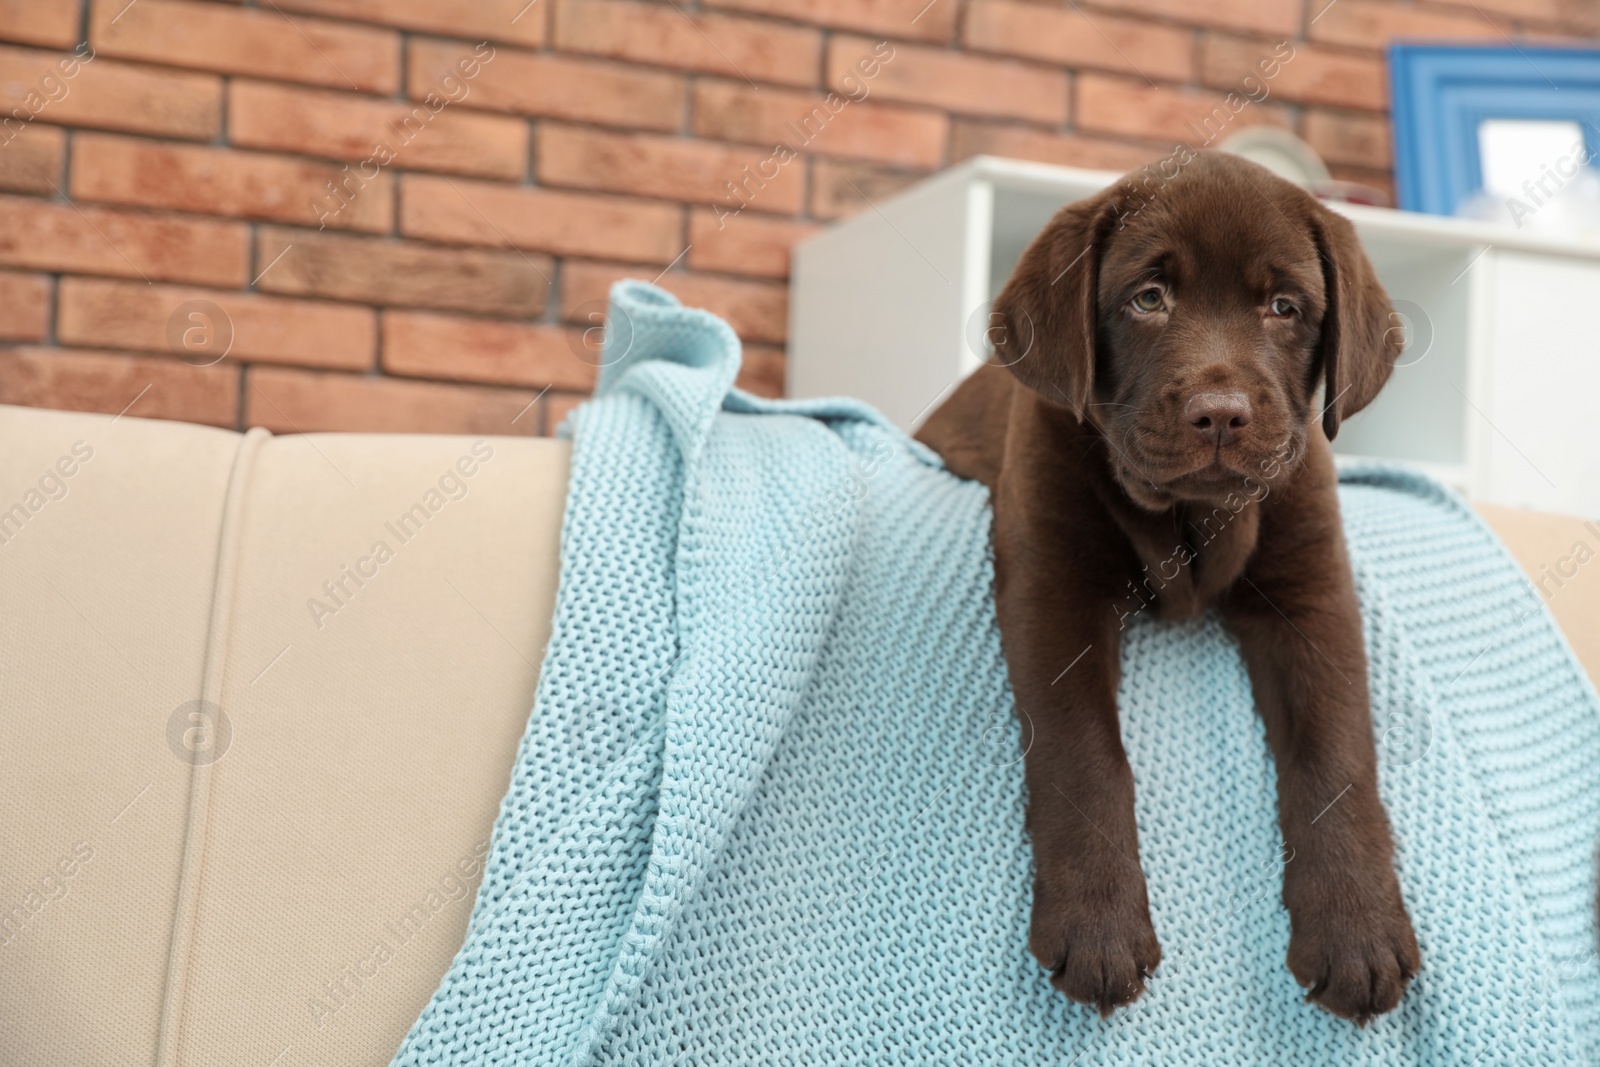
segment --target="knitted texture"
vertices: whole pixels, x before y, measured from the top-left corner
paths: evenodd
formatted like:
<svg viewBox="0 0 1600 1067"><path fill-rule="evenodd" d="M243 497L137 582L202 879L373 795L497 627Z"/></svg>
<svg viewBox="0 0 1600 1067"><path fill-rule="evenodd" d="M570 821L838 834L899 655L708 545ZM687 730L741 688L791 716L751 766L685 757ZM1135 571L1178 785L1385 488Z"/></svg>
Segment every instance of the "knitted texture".
<svg viewBox="0 0 1600 1067"><path fill-rule="evenodd" d="M577 410L555 629L464 947L396 1056L395 1064L1110 1064L1377 1063L1519 1065L1591 1062L1600 1054L1600 972L1593 951L1594 831L1600 820L1600 704L1562 638L1500 546L1456 497L1418 476L1373 467L1346 474L1340 493L1366 626L1383 794L1397 834L1399 874L1425 962L1398 1010L1360 1029L1307 1003L1288 971L1273 766L1235 643L1212 614L1182 625L1140 618L1126 631L1120 716L1135 777L1143 864L1164 960L1143 999L1105 1021L1053 990L1027 950L1031 858L1023 830L1022 748L994 620L988 496L856 401L764 402L732 389L739 344L725 324L649 286L624 282L612 291L612 329L596 400Z"/></svg>

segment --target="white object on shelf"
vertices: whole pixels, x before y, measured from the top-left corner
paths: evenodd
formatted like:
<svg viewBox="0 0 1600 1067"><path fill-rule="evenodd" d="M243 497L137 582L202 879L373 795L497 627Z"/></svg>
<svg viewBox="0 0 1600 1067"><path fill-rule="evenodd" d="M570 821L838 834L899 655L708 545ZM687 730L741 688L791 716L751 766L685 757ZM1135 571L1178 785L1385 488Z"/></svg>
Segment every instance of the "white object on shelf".
<svg viewBox="0 0 1600 1067"><path fill-rule="evenodd" d="M1219 150L1245 158L1264 167L1276 175L1303 187L1310 187L1331 181L1331 175L1325 163L1309 144L1281 127L1266 124L1246 127L1234 133L1218 144Z"/></svg>
<svg viewBox="0 0 1600 1067"><path fill-rule="evenodd" d="M1334 445L1338 454L1412 463L1481 501L1594 517L1600 505L1600 245L1479 222L1352 205L1328 205L1350 218L1408 329L1408 347L1389 384L1370 407L1345 422ZM799 245L794 256L787 387L790 396L851 395L867 400L904 428L913 429L981 359L990 304L1027 245L1061 206L1104 188L1116 174L978 156L834 225Z"/></svg>

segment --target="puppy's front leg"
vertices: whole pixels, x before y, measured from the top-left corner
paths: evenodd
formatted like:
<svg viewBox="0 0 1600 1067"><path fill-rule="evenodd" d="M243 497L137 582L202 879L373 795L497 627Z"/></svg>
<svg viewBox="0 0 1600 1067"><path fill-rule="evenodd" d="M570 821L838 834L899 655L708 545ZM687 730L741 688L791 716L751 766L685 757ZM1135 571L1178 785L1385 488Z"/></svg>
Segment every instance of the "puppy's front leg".
<svg viewBox="0 0 1600 1067"><path fill-rule="evenodd" d="M1042 538L1037 523L1015 522L996 526L997 608L1004 650L1022 724L1028 804L1027 823L1035 859L1030 948L1059 990L1105 1014L1137 998L1162 955L1149 915L1145 881L1139 862L1132 773L1121 741L1116 703L1119 668L1119 620L1108 599L1083 577L1108 571L1072 551L1064 553L1062 540ZM1047 552L1033 538L1054 544Z"/></svg>
<svg viewBox="0 0 1600 1067"><path fill-rule="evenodd" d="M1278 770L1279 818L1287 856L1282 894L1292 922L1287 964L1310 998L1330 1011L1362 1023L1395 1007L1420 965L1420 954L1393 869L1391 832L1379 795L1360 616L1338 516L1331 461L1313 455L1314 466L1326 466L1319 489L1297 487L1266 503L1257 553L1225 603L1225 614L1240 643Z"/></svg>

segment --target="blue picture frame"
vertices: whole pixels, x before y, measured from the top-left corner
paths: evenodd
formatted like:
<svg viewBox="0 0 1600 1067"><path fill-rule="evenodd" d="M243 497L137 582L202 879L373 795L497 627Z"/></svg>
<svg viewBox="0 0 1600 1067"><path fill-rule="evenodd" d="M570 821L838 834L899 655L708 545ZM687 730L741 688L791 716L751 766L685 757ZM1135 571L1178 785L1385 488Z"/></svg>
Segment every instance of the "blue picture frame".
<svg viewBox="0 0 1600 1067"><path fill-rule="evenodd" d="M1538 46L1518 44L1493 46L1396 42L1389 47L1395 184L1400 208L1447 216L1483 186L1478 146L1478 126L1490 118L1567 120L1579 123L1590 156L1600 150L1600 48Z"/></svg>

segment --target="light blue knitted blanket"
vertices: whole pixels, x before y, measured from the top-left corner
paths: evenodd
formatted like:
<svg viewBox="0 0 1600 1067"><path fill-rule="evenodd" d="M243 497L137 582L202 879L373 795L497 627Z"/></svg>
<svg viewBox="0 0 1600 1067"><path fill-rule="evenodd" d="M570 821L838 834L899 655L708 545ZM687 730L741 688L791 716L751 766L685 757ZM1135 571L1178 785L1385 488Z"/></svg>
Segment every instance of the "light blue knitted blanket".
<svg viewBox="0 0 1600 1067"><path fill-rule="evenodd" d="M1450 492L1410 474L1375 468L1346 473L1340 493L1367 630L1384 795L1398 839L1398 866L1425 963L1399 1009L1361 1030L1304 1002L1287 968L1272 764L1235 645L1212 615L1181 626L1141 618L1127 633L1121 703L1153 918L1166 955L1144 998L1106 1021L1054 991L1026 950L1030 884L1019 739L992 609L988 497L856 401L764 402L732 389L740 348L726 324L646 285L625 282L613 290L613 324L597 399L577 411L555 630L464 947L398 1053L395 1064L1507 1064L1573 1064L1600 1058L1600 971L1593 951L1594 835L1600 820L1600 705L1559 632L1488 530Z"/></svg>

